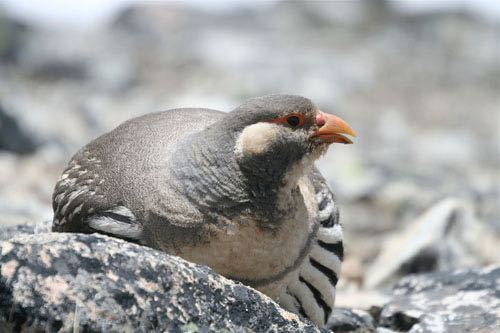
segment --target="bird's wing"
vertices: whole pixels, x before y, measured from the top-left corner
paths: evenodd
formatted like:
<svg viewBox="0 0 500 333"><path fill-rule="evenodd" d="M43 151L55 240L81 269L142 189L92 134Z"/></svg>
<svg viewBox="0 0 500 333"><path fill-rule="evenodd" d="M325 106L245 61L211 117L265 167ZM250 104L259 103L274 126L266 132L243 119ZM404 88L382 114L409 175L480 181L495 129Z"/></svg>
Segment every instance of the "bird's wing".
<svg viewBox="0 0 500 333"><path fill-rule="evenodd" d="M90 156L88 151L82 150L74 156L63 173L60 179L56 184L52 199L54 214L52 231L93 233L99 232L126 239L131 241L138 242L142 232L142 227L128 207L118 203L114 203L103 193L101 184L104 180L99 177L99 160Z"/></svg>
<svg viewBox="0 0 500 333"><path fill-rule="evenodd" d="M53 208L54 212L53 231L93 233L98 232L137 242L143 242L143 221L149 216L147 204L156 204L149 199L156 190L173 145L186 135L201 130L221 117L223 113L215 110L199 109L178 109L150 114L129 120L85 146L72 158L55 187L53 195Z"/></svg>

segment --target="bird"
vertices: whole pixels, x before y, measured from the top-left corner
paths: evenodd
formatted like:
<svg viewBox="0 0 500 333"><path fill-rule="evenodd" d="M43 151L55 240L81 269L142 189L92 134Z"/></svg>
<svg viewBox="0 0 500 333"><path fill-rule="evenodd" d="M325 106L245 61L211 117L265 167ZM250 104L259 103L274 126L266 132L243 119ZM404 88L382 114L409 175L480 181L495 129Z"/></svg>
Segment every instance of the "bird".
<svg viewBox="0 0 500 333"><path fill-rule="evenodd" d="M342 118L322 111L309 98L293 95L274 94L249 99L230 112L198 108L182 108L146 114L129 120L87 144L72 157L55 186L52 199L54 213L52 230L58 232L99 233L120 238L156 249L211 268L217 273L261 291L286 309L312 321L321 327L325 326L331 314L335 299L335 290L344 254L342 230L334 194L314 163L334 143L350 144L356 133Z"/></svg>

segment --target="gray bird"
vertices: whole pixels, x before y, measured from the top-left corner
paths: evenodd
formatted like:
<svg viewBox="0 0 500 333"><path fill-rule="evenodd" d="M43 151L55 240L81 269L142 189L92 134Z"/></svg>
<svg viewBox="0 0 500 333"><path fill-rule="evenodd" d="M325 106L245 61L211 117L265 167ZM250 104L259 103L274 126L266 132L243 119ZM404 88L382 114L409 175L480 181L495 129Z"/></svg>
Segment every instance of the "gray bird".
<svg viewBox="0 0 500 333"><path fill-rule="evenodd" d="M196 263L205 264L226 277L240 281L263 292L287 309L310 319L320 326L324 326L330 315L334 302L336 285L343 257L342 231L334 198L325 180L314 165L314 161L324 153L331 143L353 143L345 134L355 136L354 131L340 118L323 112L307 98L290 95L271 95L248 100L229 113L206 109L177 109L149 114L129 120L85 146L73 156L55 187L53 198L53 230L63 232L103 233L158 249Z"/></svg>

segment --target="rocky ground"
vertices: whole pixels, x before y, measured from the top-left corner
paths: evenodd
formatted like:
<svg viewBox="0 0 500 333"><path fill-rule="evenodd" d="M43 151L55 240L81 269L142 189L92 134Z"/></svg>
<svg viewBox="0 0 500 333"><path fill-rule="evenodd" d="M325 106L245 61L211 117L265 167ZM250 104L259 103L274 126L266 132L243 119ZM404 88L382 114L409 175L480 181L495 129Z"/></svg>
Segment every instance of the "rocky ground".
<svg viewBox="0 0 500 333"><path fill-rule="evenodd" d="M338 197L346 237L346 257L336 303L353 318L352 311L366 311L359 316L364 323L373 321L373 327L387 323L391 315L385 304L395 304L392 287L408 274L468 269L480 272L482 267L500 262L498 247L500 235L500 114L500 90L499 23L463 11L402 14L383 1L349 3L267 3L248 8L239 7L223 11L206 11L177 3L125 9L104 27L89 31L41 28L0 14L0 226L51 220L51 190L69 157L85 143L130 117L153 111L181 106L199 106L230 110L246 98L271 93L293 93L310 97L324 110L341 116L357 131L358 137L354 145L335 147L318 163ZM400 330L421 329L413 318Z"/></svg>
<svg viewBox="0 0 500 333"><path fill-rule="evenodd" d="M270 299L257 291L216 274L205 266L197 265L152 249L107 236L94 234L48 233L50 222L3 227L0 241L0 332L44 331L49 332L228 332L327 332L296 315L282 309ZM500 264L495 264L479 269L465 269L413 275L400 279L382 306L373 305L367 310L352 308L336 308L327 324L328 329L338 332L496 332L500 327Z"/></svg>
<svg viewBox="0 0 500 333"><path fill-rule="evenodd" d="M7 242L0 242L2 275L7 283L1 283L0 326L2 332L32 331L61 332L175 332L201 330L241 332L247 330L256 332L279 331L320 332L314 324L302 322L299 317L281 309L277 304L256 291L217 275L205 266L196 265L149 248L101 235L65 234L20 235Z"/></svg>

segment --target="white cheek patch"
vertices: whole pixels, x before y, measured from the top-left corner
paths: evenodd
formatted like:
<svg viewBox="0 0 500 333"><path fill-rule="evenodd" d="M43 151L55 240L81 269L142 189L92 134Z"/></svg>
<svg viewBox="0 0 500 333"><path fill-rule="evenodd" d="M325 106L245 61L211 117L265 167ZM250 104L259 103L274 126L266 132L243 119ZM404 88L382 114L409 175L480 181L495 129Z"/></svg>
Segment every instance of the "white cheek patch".
<svg viewBox="0 0 500 333"><path fill-rule="evenodd" d="M279 130L277 124L262 122L260 122L246 127L239 136L236 143L235 151L237 156L242 157L254 155L260 155L264 153L268 150L279 134Z"/></svg>

